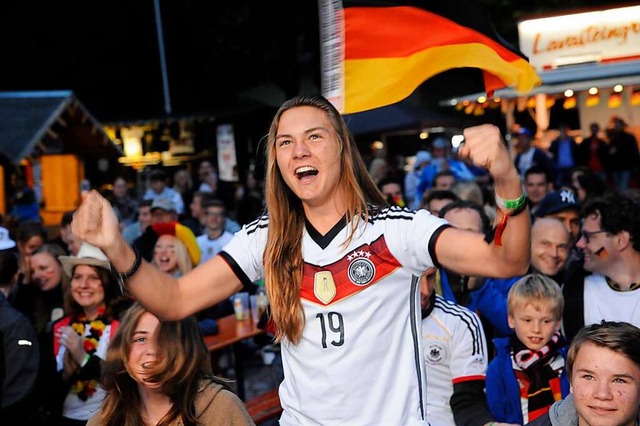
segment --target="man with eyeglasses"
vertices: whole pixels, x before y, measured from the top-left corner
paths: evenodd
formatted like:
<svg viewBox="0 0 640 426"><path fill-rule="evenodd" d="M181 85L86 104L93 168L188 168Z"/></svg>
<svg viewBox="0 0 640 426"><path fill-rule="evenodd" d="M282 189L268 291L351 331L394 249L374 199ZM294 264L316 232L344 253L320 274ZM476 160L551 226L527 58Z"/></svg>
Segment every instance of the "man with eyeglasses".
<svg viewBox="0 0 640 426"><path fill-rule="evenodd" d="M576 245L582 252L584 257L582 270L571 271L563 287L565 302L563 325L565 335L570 341L582 326L603 321L625 321L640 327L640 206L626 196L616 193L608 193L603 196L589 200L584 206L581 213L582 225Z"/></svg>

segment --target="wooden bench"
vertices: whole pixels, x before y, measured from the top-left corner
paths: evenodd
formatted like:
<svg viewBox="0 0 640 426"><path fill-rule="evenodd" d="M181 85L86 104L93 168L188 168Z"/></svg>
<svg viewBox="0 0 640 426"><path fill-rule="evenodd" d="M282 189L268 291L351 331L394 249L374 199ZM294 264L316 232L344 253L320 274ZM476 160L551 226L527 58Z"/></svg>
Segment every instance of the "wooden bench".
<svg viewBox="0 0 640 426"><path fill-rule="evenodd" d="M282 412L282 408L280 404L278 393L278 389L277 388L252 398L245 403L247 410L256 424L259 425L263 422L273 419L278 418Z"/></svg>

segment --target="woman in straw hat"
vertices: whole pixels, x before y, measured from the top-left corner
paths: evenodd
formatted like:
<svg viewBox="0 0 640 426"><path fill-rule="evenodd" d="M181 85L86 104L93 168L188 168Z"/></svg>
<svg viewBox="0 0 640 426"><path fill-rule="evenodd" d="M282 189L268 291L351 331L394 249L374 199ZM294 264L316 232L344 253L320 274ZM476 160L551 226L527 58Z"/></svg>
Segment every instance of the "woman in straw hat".
<svg viewBox="0 0 640 426"><path fill-rule="evenodd" d="M104 391L99 384L102 362L106 357L108 345L118 326L117 318L122 300L116 283L110 272L110 263L102 251L87 243L83 243L77 256L59 256L64 272L70 279L70 284L64 289L65 316L55 323L53 329L53 350L55 357L57 376L57 391L65 400L61 402L62 412L61 425L84 425L92 414L98 409L104 396Z"/></svg>

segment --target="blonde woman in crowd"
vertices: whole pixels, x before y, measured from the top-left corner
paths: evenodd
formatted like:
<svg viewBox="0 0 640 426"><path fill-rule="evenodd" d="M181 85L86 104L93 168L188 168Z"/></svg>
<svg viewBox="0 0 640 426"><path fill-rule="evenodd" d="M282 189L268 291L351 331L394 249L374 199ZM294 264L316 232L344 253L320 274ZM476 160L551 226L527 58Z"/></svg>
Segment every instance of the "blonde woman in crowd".
<svg viewBox="0 0 640 426"><path fill-rule="evenodd" d="M190 271L199 263L201 255L200 249L192 232L186 227L176 222L163 223L153 224L152 228L158 237L154 247L152 262L161 270L175 277L179 277Z"/></svg>
<svg viewBox="0 0 640 426"><path fill-rule="evenodd" d="M186 274L194 268L200 262L201 252L196 240L189 228L176 222L153 224L152 229L158 236L154 249L152 261L160 270L177 278ZM215 320L226 314L234 313L231 303L228 299L220 303L197 312L196 317L199 329L203 335L213 335L218 333L218 326Z"/></svg>

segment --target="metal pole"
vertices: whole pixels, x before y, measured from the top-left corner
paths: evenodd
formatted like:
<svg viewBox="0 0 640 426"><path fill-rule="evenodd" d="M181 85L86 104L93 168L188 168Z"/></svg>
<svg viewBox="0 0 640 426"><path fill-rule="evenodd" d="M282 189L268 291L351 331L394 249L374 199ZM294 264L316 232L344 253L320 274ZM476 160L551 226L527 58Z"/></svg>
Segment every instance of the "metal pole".
<svg viewBox="0 0 640 426"><path fill-rule="evenodd" d="M156 25L161 68L165 111L168 116L171 115L172 110L169 91L168 76L166 64L166 60L164 46L162 23L161 17L159 0L154 0L154 6Z"/></svg>

